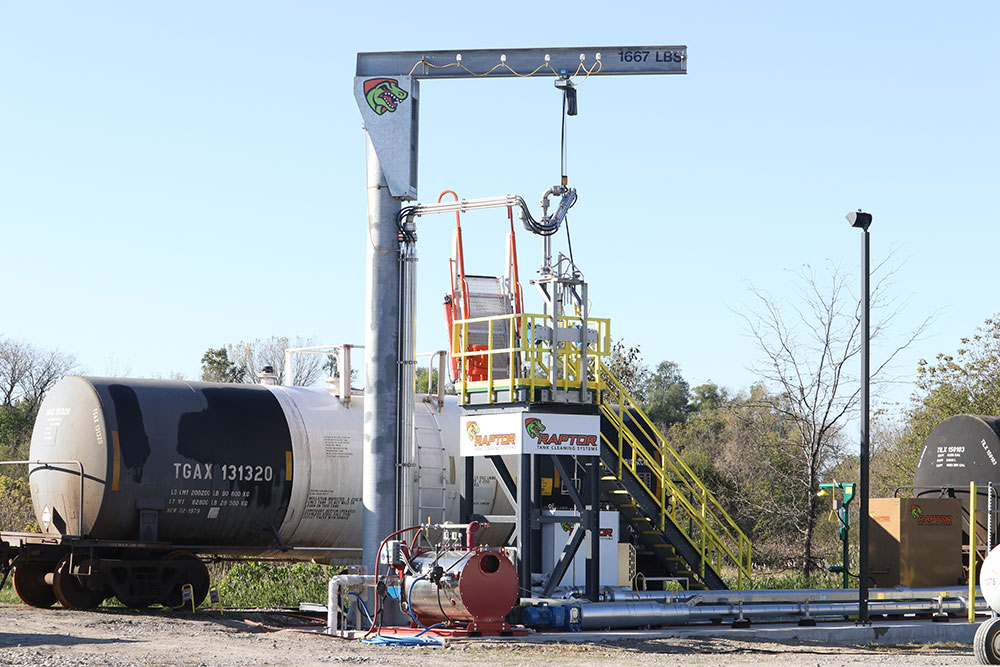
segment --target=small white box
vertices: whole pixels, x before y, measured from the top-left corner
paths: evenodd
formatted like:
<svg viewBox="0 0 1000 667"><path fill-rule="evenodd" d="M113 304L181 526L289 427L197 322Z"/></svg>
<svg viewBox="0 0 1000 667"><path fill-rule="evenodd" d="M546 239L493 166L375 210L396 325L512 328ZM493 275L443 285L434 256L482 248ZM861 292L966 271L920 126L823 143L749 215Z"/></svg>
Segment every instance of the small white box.
<svg viewBox="0 0 1000 667"><path fill-rule="evenodd" d="M619 511L601 511L599 519L600 524L600 568L599 585L604 586L617 586L619 578L618 562L619 520ZM570 532L574 524L567 522L542 523L542 560L540 568L546 579L552 572L569 538ZM586 585L586 560L590 550L588 535L579 548L570 566L559 583L558 587L582 587ZM576 512L568 510L543 510L542 517L574 517Z"/></svg>

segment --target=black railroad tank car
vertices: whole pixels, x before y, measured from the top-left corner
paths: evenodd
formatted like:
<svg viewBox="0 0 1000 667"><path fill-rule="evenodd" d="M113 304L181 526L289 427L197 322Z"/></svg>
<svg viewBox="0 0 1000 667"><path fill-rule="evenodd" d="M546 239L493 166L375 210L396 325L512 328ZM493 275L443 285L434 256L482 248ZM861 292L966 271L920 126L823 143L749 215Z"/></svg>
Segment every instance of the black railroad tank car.
<svg viewBox="0 0 1000 667"><path fill-rule="evenodd" d="M31 460L82 461L84 468L82 515L78 473L74 465L35 466L28 472L36 515L44 532L81 534L96 538L184 544L259 545L272 543L288 508L292 487L292 444L287 421L276 396L264 386L152 381L123 381L112 379L70 378L58 384L46 399L32 437Z"/></svg>
<svg viewBox="0 0 1000 667"><path fill-rule="evenodd" d="M964 414L950 417L941 422L929 435L920 453L914 476L914 496L941 495L962 498L966 512L969 508L970 483L975 482L977 486L976 497L977 509L986 509L992 492L994 505L1000 486L1000 417L994 416ZM978 520L985 538L985 516L978 516Z"/></svg>

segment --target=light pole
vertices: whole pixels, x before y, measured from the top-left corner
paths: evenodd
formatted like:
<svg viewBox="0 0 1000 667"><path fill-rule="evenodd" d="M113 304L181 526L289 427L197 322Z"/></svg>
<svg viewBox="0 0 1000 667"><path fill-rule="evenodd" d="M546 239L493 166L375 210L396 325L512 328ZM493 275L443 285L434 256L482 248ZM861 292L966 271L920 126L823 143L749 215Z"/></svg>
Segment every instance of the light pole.
<svg viewBox="0 0 1000 667"><path fill-rule="evenodd" d="M869 356L870 330L869 322L870 300L870 261L869 228L872 221L872 215L860 210L848 213L846 217L851 226L862 229L862 278L863 308L862 312L861 395L860 463L859 552L859 608L858 625L870 625L868 602L869 559L868 555L869 529L869 388L870 377Z"/></svg>

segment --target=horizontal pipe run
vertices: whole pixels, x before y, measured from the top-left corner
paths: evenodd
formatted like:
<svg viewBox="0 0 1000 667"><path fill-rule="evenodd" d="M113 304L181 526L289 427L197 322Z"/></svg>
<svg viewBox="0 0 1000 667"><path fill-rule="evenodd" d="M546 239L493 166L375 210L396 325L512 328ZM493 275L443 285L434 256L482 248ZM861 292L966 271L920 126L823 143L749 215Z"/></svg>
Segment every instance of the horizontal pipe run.
<svg viewBox="0 0 1000 667"><path fill-rule="evenodd" d="M619 603L597 603L580 605L580 628L586 630L630 628L665 625L677 625L697 621L732 618L758 618L852 616L858 614L858 604L856 600L851 602L814 602L763 604L731 604L690 606L686 604L668 604L646 601ZM932 613L962 614L968 607L965 600L928 601L868 601L871 615L894 615Z"/></svg>
<svg viewBox="0 0 1000 667"><path fill-rule="evenodd" d="M825 602L858 600L858 589L795 589L789 590L777 589L706 591L634 591L626 589L606 589L603 599L608 602L649 601L668 602L683 602L689 604L705 604L735 602L772 602L811 601ZM933 588L910 588L902 587L870 590L871 600L927 600L941 598L965 598L968 594L967 587L963 586ZM976 594L980 595L978 588Z"/></svg>
<svg viewBox="0 0 1000 667"><path fill-rule="evenodd" d="M460 199L462 200L427 204L420 204L413 207L412 214L418 216L436 213L463 212L493 208L519 206L518 197L514 195L505 195L507 196L473 199Z"/></svg>

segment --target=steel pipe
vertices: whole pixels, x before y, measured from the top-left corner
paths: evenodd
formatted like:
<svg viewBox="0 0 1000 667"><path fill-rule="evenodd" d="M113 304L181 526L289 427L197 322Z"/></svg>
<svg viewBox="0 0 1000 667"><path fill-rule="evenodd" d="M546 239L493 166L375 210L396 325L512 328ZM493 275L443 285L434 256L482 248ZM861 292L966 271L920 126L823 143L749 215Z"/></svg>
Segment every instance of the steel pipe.
<svg viewBox="0 0 1000 667"><path fill-rule="evenodd" d="M581 629L589 630L684 624L694 621L733 618L759 618L849 616L858 614L859 606L857 600L848 602L803 602L704 605L691 606L687 604L646 601L619 603L597 603L580 605ZM871 613L894 615L929 613L949 613L959 615L967 610L966 600L919 600L915 601L893 600L871 600L868 605Z"/></svg>

